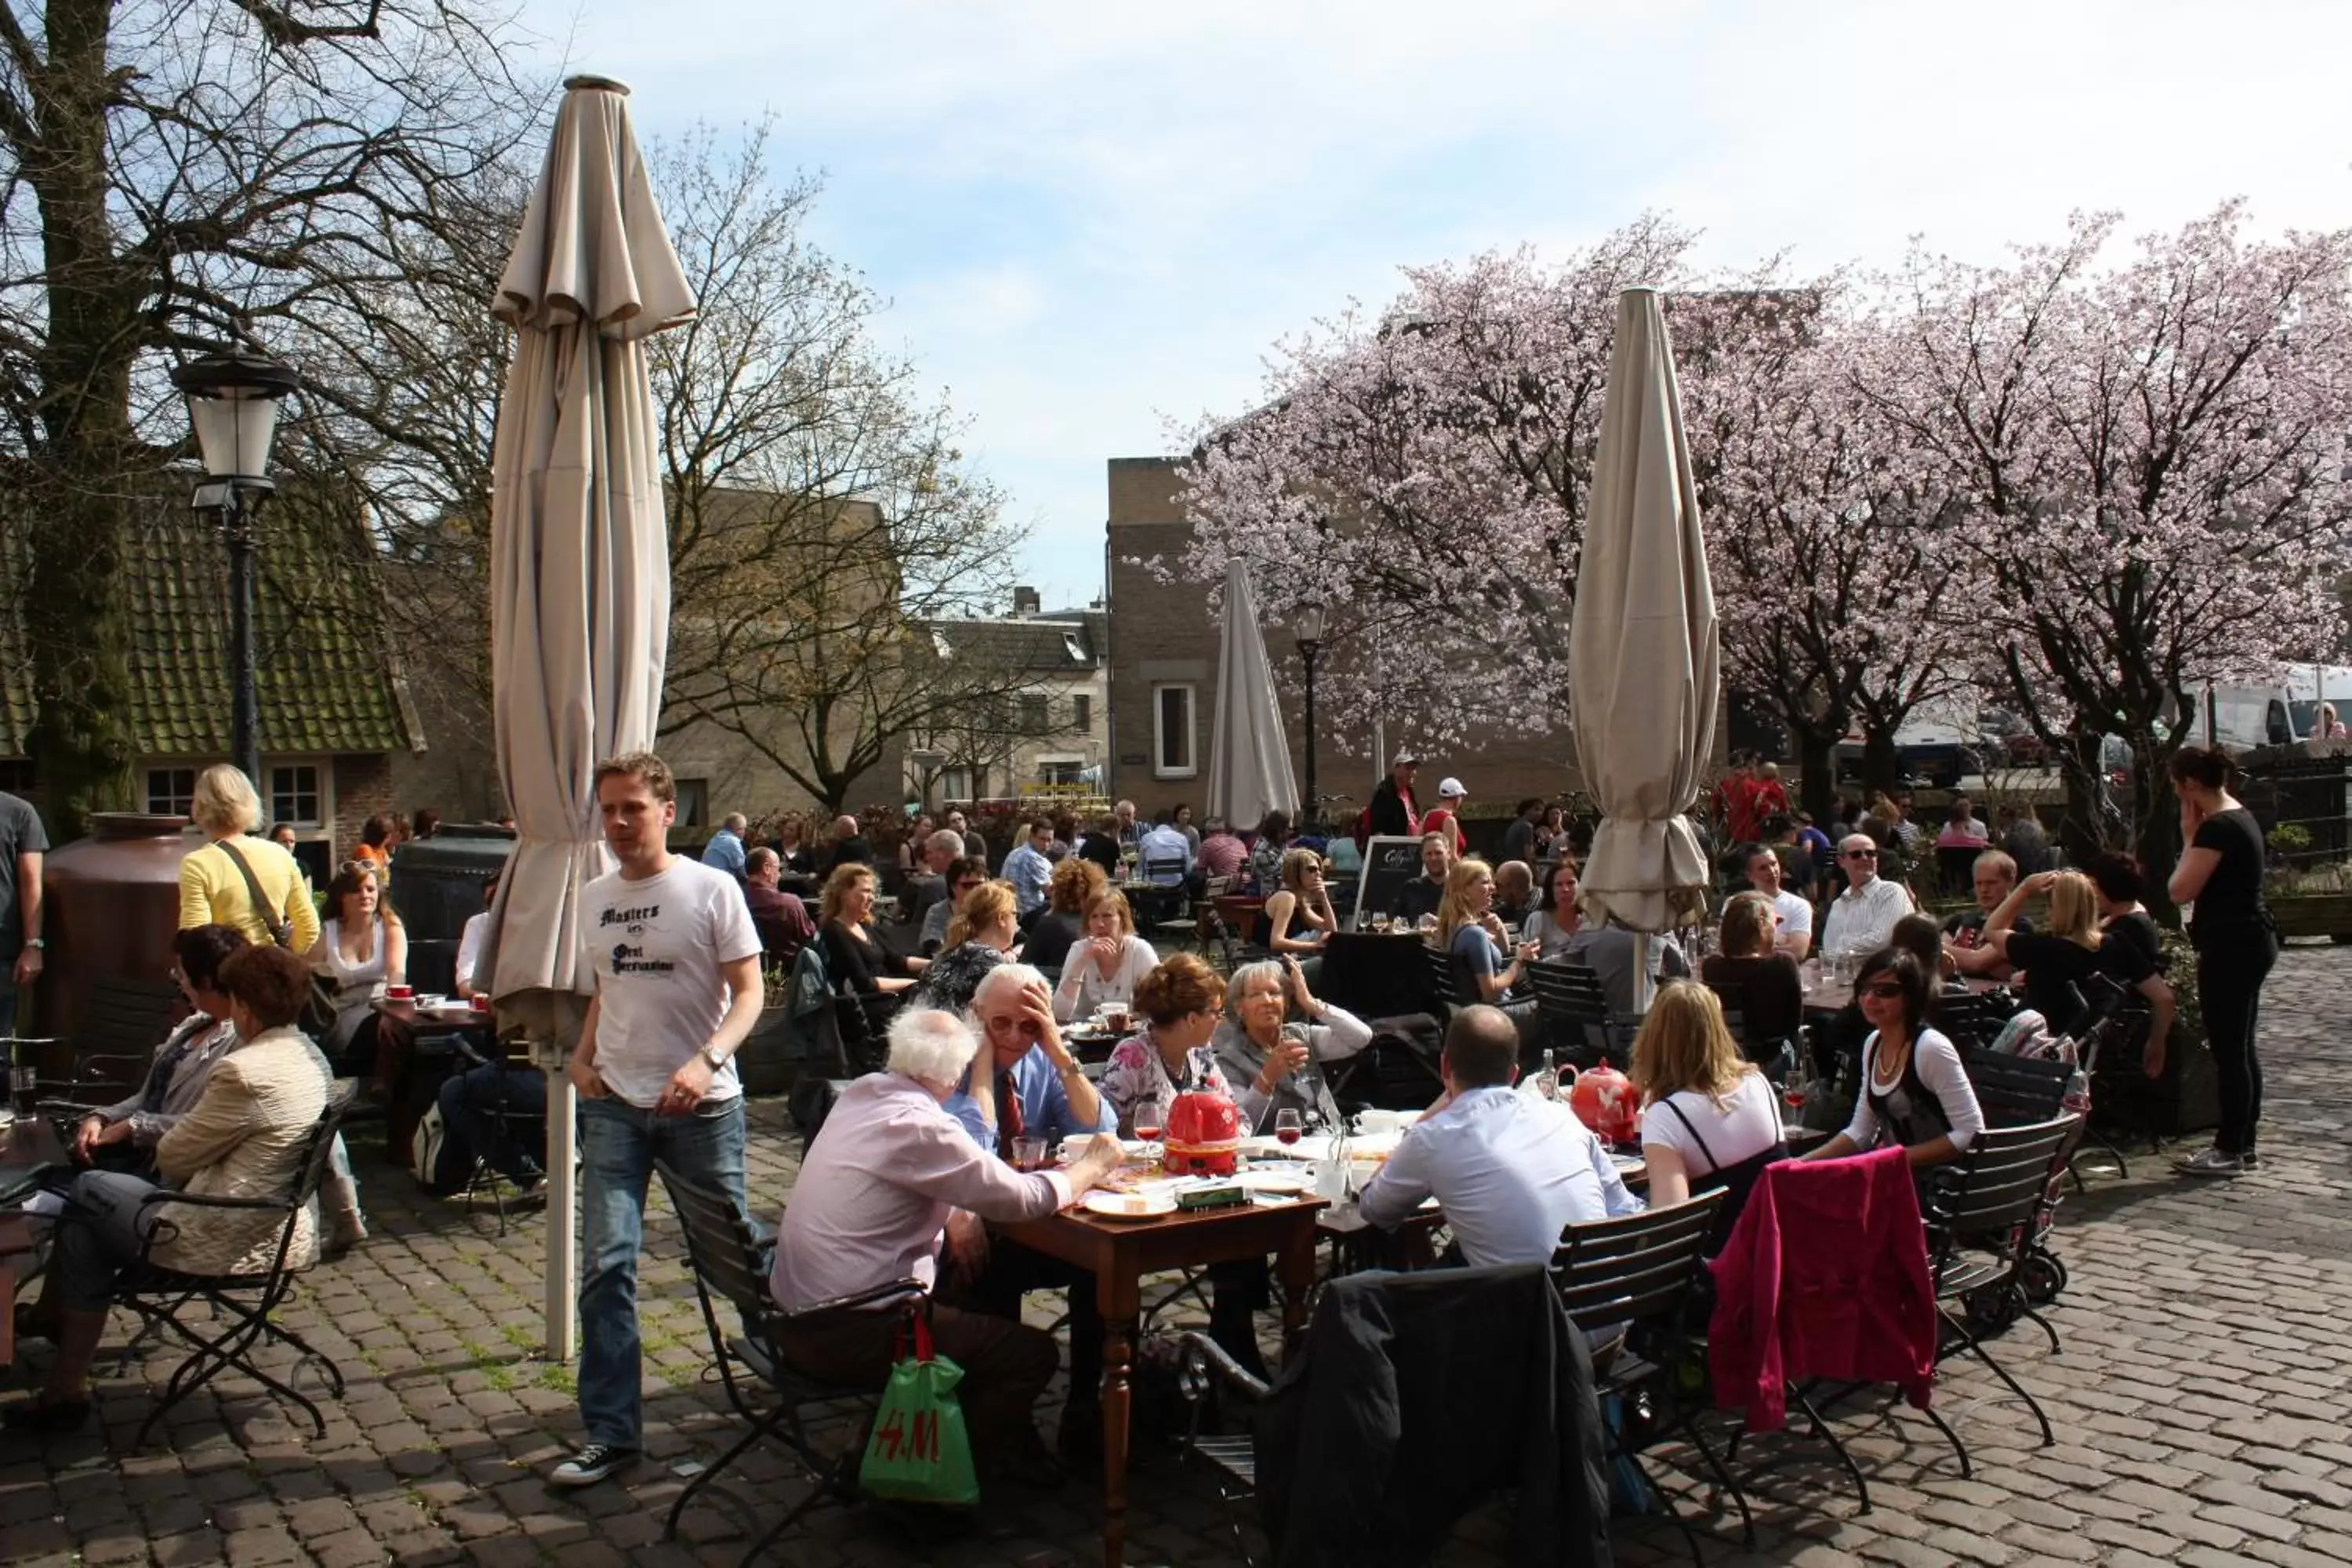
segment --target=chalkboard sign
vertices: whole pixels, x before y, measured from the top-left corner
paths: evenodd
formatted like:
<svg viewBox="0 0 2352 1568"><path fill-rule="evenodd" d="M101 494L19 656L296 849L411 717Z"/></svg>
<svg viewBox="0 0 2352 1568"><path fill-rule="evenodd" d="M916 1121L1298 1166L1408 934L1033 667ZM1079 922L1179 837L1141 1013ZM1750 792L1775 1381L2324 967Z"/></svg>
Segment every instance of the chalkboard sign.
<svg viewBox="0 0 2352 1568"><path fill-rule="evenodd" d="M1349 930L1361 931L1364 912L1387 912L1404 886L1423 873L1421 859L1422 838L1415 837L1372 837L1366 846Z"/></svg>

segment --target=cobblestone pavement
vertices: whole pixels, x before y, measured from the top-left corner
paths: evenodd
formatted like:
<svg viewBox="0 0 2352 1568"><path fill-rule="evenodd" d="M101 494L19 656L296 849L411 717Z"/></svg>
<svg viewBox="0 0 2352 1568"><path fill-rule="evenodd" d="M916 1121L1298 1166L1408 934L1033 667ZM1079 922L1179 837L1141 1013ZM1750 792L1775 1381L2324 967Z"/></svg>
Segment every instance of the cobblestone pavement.
<svg viewBox="0 0 2352 1568"><path fill-rule="evenodd" d="M2266 1170L2231 1184L2188 1185L2148 1156L2063 1207L2059 1245L2074 1280L2053 1318L2065 1340L2057 1355L2029 1328L2008 1336L2000 1352L2048 1407L2059 1441L2043 1450L2025 1412L1973 1363L1951 1371L1936 1399L1971 1445L1976 1474L1963 1480L1945 1443L1917 1416L1863 1399L1832 1413L1871 1479L1874 1511L1859 1515L1851 1488L1801 1442L1772 1440L1742 1452L1767 1469L1757 1489L1758 1551L1711 1536L1710 1562L1904 1564L2066 1563L2310 1567L2352 1563L2352 1190L2346 1157L2352 1097L2339 1073L2352 949L2294 948L2270 980L2262 1045L2271 1066ZM530 1215L501 1239L485 1216L414 1197L404 1175L362 1163L377 1237L357 1255L310 1274L288 1318L341 1363L350 1384L317 1442L268 1396L236 1383L187 1403L144 1451L127 1447L172 1358L156 1357L102 1386L103 1431L46 1445L0 1436L0 1558L13 1563L318 1564L734 1563L752 1532L802 1494L803 1481L772 1452L750 1456L725 1494L693 1510L683 1544L661 1542L660 1518L690 1468L730 1441L673 1223L657 1216L644 1287L650 1460L621 1485L560 1497L540 1479L576 1433L569 1369L537 1359L541 1218ZM926 1554L866 1515L829 1509L790 1540L782 1561L809 1565L912 1563L1036 1564L1093 1560L1098 1518L1092 1493L1076 1482L1051 1500ZM1147 1449L1134 1476L1130 1561L1218 1563L1237 1559L1220 1507L1202 1476ZM794 1173L780 1107L756 1111L752 1194L771 1215ZM1501 1561L1504 1521L1492 1510L1465 1522L1444 1562ZM1673 1531L1648 1524L1616 1531L1622 1562L1686 1561Z"/></svg>

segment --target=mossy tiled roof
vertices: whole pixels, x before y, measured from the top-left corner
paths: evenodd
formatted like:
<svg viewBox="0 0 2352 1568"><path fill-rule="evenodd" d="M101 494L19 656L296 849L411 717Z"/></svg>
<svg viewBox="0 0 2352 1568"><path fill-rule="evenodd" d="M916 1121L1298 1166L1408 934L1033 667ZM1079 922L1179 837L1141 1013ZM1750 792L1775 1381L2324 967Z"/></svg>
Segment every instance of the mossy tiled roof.
<svg viewBox="0 0 2352 1568"><path fill-rule="evenodd" d="M380 582L355 527L322 527L274 502L258 512L255 585L260 739L264 752L376 752L406 748L410 742L373 595ZM213 514L194 512L183 496L145 504L134 519L124 589L131 623L131 726L138 751L147 756L226 757L232 743L227 553ZM0 755L21 756L33 717L29 657L19 605L28 574L27 547L19 537L0 548L9 613L0 616Z"/></svg>

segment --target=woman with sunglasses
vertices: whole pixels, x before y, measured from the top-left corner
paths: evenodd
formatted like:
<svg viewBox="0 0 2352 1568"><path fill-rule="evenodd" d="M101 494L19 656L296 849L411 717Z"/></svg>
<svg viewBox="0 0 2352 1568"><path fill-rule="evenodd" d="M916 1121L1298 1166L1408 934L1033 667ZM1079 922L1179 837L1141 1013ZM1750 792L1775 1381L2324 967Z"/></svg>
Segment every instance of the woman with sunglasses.
<svg viewBox="0 0 2352 1568"><path fill-rule="evenodd" d="M1913 1166L1943 1164L1956 1159L1985 1125L1982 1111L1952 1041L1925 1024L1932 995L1931 979L1910 952L1882 948L1864 960L1855 988L1856 1001L1872 1031L1864 1041L1862 1090L1847 1128L1805 1156L1808 1160L1834 1158L1895 1143L1906 1149Z"/></svg>

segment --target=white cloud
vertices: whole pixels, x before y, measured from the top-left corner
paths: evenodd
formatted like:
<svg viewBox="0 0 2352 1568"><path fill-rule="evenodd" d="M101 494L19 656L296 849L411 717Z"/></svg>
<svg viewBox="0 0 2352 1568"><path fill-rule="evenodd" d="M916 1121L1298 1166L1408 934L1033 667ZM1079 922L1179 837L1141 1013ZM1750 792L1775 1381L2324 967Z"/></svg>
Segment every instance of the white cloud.
<svg viewBox="0 0 2352 1568"><path fill-rule="evenodd" d="M2122 207L2136 229L2174 224L2242 193L2264 226L2333 226L2352 211L2338 78L2352 47L2352 13L2336 4L1990 0L1961 10L1868 3L1344 5L1205 0L1178 8L996 3L807 7L579 0L576 60L631 80L642 125L778 114L781 155L828 169L824 237L898 303L888 327L976 420L970 446L1039 527L1027 565L1054 598L1090 595L1098 578L1105 458L1160 450L1162 416L1248 406L1270 342L1356 295L1386 297L1398 266L1520 241L1570 245L1656 206L1706 230L1705 260L1735 267L1787 248L1799 268L1895 260L1915 232L1947 250L1991 257L2004 242L2053 237L2072 207Z"/></svg>

